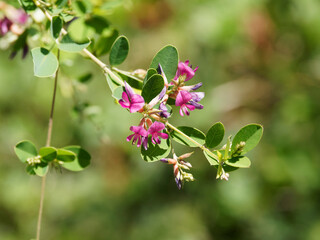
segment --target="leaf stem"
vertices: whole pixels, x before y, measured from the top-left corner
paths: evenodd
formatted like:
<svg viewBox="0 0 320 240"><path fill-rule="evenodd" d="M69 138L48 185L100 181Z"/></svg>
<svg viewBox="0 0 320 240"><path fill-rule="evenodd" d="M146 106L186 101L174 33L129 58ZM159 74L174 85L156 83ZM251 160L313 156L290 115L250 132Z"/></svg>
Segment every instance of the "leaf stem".
<svg viewBox="0 0 320 240"><path fill-rule="evenodd" d="M177 132L183 136L196 145L202 150L205 151L219 162L219 157L213 153L208 149L204 146L195 140L191 138L187 135L174 126L168 122L167 121L166 125L173 130Z"/></svg>
<svg viewBox="0 0 320 240"><path fill-rule="evenodd" d="M55 75L54 85L52 101L48 126L47 138L46 142L46 146L50 146L53 126L53 119L55 103L56 98L57 86L58 81L59 67L58 68ZM41 184L41 191L39 209L37 225L36 240L40 240L41 225L43 212L44 199L45 193L46 179L46 175L42 177ZM60 58L60 51L58 48L57 56L58 62Z"/></svg>

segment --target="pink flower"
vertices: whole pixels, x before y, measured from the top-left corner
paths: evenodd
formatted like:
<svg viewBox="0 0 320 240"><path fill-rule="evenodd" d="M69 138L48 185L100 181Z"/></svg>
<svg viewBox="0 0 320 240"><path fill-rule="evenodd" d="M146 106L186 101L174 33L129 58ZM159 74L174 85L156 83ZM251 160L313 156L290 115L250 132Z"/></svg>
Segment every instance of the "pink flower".
<svg viewBox="0 0 320 240"><path fill-rule="evenodd" d="M164 124L160 122L155 121L149 128L147 133L151 135L151 140L153 144L159 144L161 143L161 139L160 141L159 137L163 139L167 139L168 138L168 134L160 132L164 129L165 129L165 124Z"/></svg>
<svg viewBox="0 0 320 240"><path fill-rule="evenodd" d="M192 98L192 94L186 91L179 91L179 92L176 98L175 104L176 106L180 106L180 111L179 111L181 116L185 116L183 115L185 114L189 116L190 114L189 110L191 111L195 110L196 107L190 104L189 102Z"/></svg>
<svg viewBox="0 0 320 240"><path fill-rule="evenodd" d="M125 87L125 92L122 93L122 99L119 100L119 104L124 108L128 108L129 109L131 113L139 111L144 105L145 103L143 97L138 94L135 94L132 88L124 81Z"/></svg>
<svg viewBox="0 0 320 240"><path fill-rule="evenodd" d="M144 127L142 126L132 126L131 125L130 130L134 132L134 134L128 136L127 139L128 142L132 140L133 137L132 145L133 143L134 145L137 141L137 147L140 147L142 143L143 143L145 147L145 139L147 139L148 134Z"/></svg>
<svg viewBox="0 0 320 240"><path fill-rule="evenodd" d="M6 17L2 19L0 19L0 35L3 36L8 32L9 32L11 25L13 24L11 20Z"/></svg>
<svg viewBox="0 0 320 240"><path fill-rule="evenodd" d="M185 75L186 76L185 81L187 81L194 77L196 70L197 72L198 67L197 67L193 70L191 65L189 68L189 60L188 60L184 62L179 62L177 71L174 80L176 80L181 76Z"/></svg>

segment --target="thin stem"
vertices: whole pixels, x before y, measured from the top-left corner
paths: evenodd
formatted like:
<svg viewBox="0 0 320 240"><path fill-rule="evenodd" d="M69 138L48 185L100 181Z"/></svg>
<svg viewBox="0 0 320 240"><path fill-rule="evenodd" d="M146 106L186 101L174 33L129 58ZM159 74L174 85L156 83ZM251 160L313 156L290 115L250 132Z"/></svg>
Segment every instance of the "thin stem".
<svg viewBox="0 0 320 240"><path fill-rule="evenodd" d="M202 150L207 152L207 153L213 157L219 162L219 157L213 153L208 149L204 146L195 140L191 138L190 137L168 122L167 121L166 125L173 130L177 132L183 136L196 145Z"/></svg>
<svg viewBox="0 0 320 240"><path fill-rule="evenodd" d="M51 107L49 120L48 125L48 130L47 135L46 146L50 146L51 142L52 131L53 125L53 119L54 111L56 96L58 79L59 67L58 68L55 75L54 85L52 101ZM42 177L41 186L41 191L39 209L37 226L36 239L36 240L40 240L41 225L42 219L43 208L44 202L45 190L46 180L46 176L44 176ZM60 56L60 50L58 50L57 54L57 58L59 62Z"/></svg>

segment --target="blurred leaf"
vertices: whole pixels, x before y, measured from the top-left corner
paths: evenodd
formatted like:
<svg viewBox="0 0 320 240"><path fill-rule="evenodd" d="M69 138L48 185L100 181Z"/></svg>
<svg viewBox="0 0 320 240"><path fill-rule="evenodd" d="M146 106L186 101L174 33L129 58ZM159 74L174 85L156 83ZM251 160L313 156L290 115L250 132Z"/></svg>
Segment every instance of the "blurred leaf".
<svg viewBox="0 0 320 240"><path fill-rule="evenodd" d="M91 42L89 41L82 43L78 43L73 40L70 36L71 35L65 35L61 40L58 45L58 48L63 51L70 52L79 52L81 51L90 45Z"/></svg>
<svg viewBox="0 0 320 240"><path fill-rule="evenodd" d="M53 76L58 68L59 63L56 57L53 53L48 50L44 48L37 47L37 48L32 49L31 53L33 58L34 68L34 75L38 77L48 77Z"/></svg>
<svg viewBox="0 0 320 240"><path fill-rule="evenodd" d="M161 64L161 66L169 82L172 78L173 79L176 73L178 64L178 53L177 49L173 46L172 45L168 45L163 48L157 53L153 59L151 64L150 67L151 68L157 69L159 64Z"/></svg>
<svg viewBox="0 0 320 240"><path fill-rule="evenodd" d="M116 99L117 100L123 99L122 98L122 94L124 91L124 87L120 86L116 88L115 88L112 93L112 97Z"/></svg>
<svg viewBox="0 0 320 240"><path fill-rule="evenodd" d="M55 160L57 156L57 150L55 148L51 147L42 147L39 151L39 155L42 157L40 158L46 162L49 162Z"/></svg>
<svg viewBox="0 0 320 240"><path fill-rule="evenodd" d="M34 166L28 165L27 164L26 169L27 173L31 175L35 175L36 174L34 170Z"/></svg>
<svg viewBox="0 0 320 240"><path fill-rule="evenodd" d="M97 56L101 56L109 52L112 46L112 45L118 37L119 36L119 32L117 30L113 29L109 31L104 31L103 33L98 39L94 47L94 51L96 55ZM108 33L105 33L106 32Z"/></svg>
<svg viewBox="0 0 320 240"><path fill-rule="evenodd" d="M234 157L225 161L226 164L233 167L242 168L249 168L251 164L250 160L248 160L250 159L244 156L237 156L239 157Z"/></svg>
<svg viewBox="0 0 320 240"><path fill-rule="evenodd" d="M178 128L178 129L190 138L202 145L206 144L205 143L205 139L206 137L204 133L199 130L198 129L186 126L181 126L176 128ZM191 147L199 147L199 146L178 132L177 132L173 130L170 134L172 138L172 139L181 144Z"/></svg>
<svg viewBox="0 0 320 240"><path fill-rule="evenodd" d="M144 99L146 103L148 103L160 93L164 87L164 81L162 76L158 74L155 74L146 82L142 89L141 95Z"/></svg>
<svg viewBox="0 0 320 240"><path fill-rule="evenodd" d="M89 153L85 150L79 146L70 146L63 148L74 153L76 156L75 160L71 162L64 162L61 166L71 171L81 171L85 169L90 163L91 157Z"/></svg>
<svg viewBox="0 0 320 240"><path fill-rule="evenodd" d="M108 28L110 24L109 23L106 19L100 16L96 16L94 15L90 17L91 18L85 20L85 24L90 27L94 29L96 33L100 35L104 30Z"/></svg>
<svg viewBox="0 0 320 240"><path fill-rule="evenodd" d="M91 73L87 73L83 75L82 74L79 78L78 76L78 81L82 83L85 83L89 82L92 78L93 74Z"/></svg>
<svg viewBox="0 0 320 240"><path fill-rule="evenodd" d="M255 124L250 124L239 130L239 131L235 136L232 142L231 152L232 151L233 152L236 148L237 144L238 144L243 141L244 143L245 141L245 145L243 149L242 154L243 154L249 151L255 147L259 142L262 136L263 132L263 128L261 125Z"/></svg>
<svg viewBox="0 0 320 240"><path fill-rule="evenodd" d="M48 167L47 163L43 163L43 162L39 164L37 164L37 165L33 167L33 172L34 170L35 174L41 177L45 176L47 174L48 170L49 167Z"/></svg>
<svg viewBox="0 0 320 240"><path fill-rule="evenodd" d="M63 26L63 20L58 16L54 16L52 19L50 26L50 28L51 34L54 39L57 39L60 35L61 30Z"/></svg>
<svg viewBox="0 0 320 240"><path fill-rule="evenodd" d="M35 10L37 8L33 1L34 0L18 0L20 4L27 13L29 13L31 11Z"/></svg>
<svg viewBox="0 0 320 240"><path fill-rule="evenodd" d="M212 155L210 151L209 154L207 151L203 151L204 156L206 157L210 165L216 166L214 165L219 165L218 161L213 154ZM217 151L212 152L216 155L217 155L216 152Z"/></svg>
<svg viewBox="0 0 320 240"><path fill-rule="evenodd" d="M57 0L55 3L56 6L61 9L68 3L68 0Z"/></svg>
<svg viewBox="0 0 320 240"><path fill-rule="evenodd" d="M61 149L61 148L57 150L57 160L65 162L71 162L76 159L76 154L72 151L69 150L65 148L66 149Z"/></svg>
<svg viewBox="0 0 320 240"><path fill-rule="evenodd" d="M35 157L38 155L37 150L34 144L30 141L27 141L25 140L20 142L15 146L14 150L16 154L20 160L21 161L25 163L26 162L28 158Z"/></svg>
<svg viewBox="0 0 320 240"><path fill-rule="evenodd" d="M128 39L124 36L119 36L116 41L112 45L109 57L110 66L111 65L113 66L121 64L126 58L128 54L129 50L129 43Z"/></svg>
<svg viewBox="0 0 320 240"><path fill-rule="evenodd" d="M92 5L90 1L86 0L77 0L72 2L73 8L79 15L83 15L90 12L92 9Z"/></svg>
<svg viewBox="0 0 320 240"><path fill-rule="evenodd" d="M209 130L206 136L205 142L207 147L209 148L213 148L219 145L223 139L224 137L225 130L223 124L220 122L216 123L209 129Z"/></svg>
<svg viewBox="0 0 320 240"><path fill-rule="evenodd" d="M170 142L170 138L166 139L167 140L162 139L160 144L153 144L151 140L151 137L149 137L148 142L148 148L146 151L142 145L141 148L141 153L142 159L148 162L154 162L166 157L170 154L171 148Z"/></svg>
<svg viewBox="0 0 320 240"><path fill-rule="evenodd" d="M75 19L69 24L68 29L68 34L73 41L82 43L83 42L87 42L88 40L93 38L95 34L95 30L91 27L86 24L85 19L81 18L77 18L79 19Z"/></svg>

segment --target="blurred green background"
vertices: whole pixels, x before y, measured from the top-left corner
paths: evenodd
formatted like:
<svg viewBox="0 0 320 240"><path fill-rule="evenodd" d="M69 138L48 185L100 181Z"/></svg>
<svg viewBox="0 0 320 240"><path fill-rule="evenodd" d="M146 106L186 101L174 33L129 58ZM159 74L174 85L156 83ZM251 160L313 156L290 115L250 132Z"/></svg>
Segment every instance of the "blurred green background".
<svg viewBox="0 0 320 240"><path fill-rule="evenodd" d="M189 59L194 66L200 66L193 83L203 81L206 96L202 101L205 110L192 112L190 117L181 117L176 114L171 121L176 125L191 125L206 132L213 123L221 121L225 124L228 134L234 134L244 125L252 122L263 123L265 130L263 139L257 148L248 155L252 161L252 168L231 172L229 182L215 180L216 169L211 167L198 148L190 161L194 167L192 172L197 181L185 185L180 192L175 185L171 166L161 163L147 163L140 159L139 149L125 141L130 125L137 125L138 116L132 115L114 103L104 77L94 64L80 56L73 55L76 59L75 63L64 69L66 73L60 80L54 123L52 144L58 147L68 145L80 144L92 154L92 165L82 173L52 171L48 174L43 221L42 239L51 240L124 240L207 240L211 239L264 240L301 239L320 240L320 179L319 175L320 107L319 81L320 77L320 2L316 0L165 0L125 1L125 7L118 6L107 18L130 39L131 49L128 60L120 67L125 70L148 67L154 54L165 45L170 43L178 47L181 61ZM26 175L23 164L14 156L13 147L19 140L30 139L39 147L45 143L53 83L53 79L38 79L33 76L31 55L24 61L17 57L13 60L8 59L9 51L2 51L0 55L0 157L0 240L32 239L35 233L40 191L40 177ZM94 79L86 86L77 86L77 101L87 102L100 108L100 114L89 119L76 116L72 110L74 101L70 96L75 82L66 76L82 75L88 71L94 72ZM176 151L179 155L191 149L176 144Z"/></svg>

